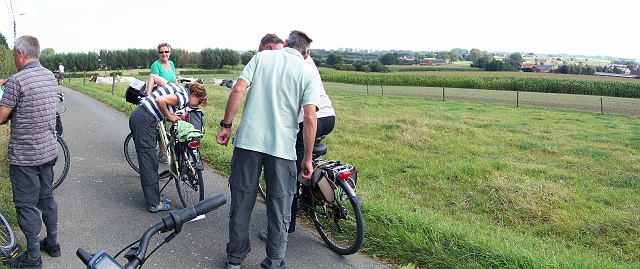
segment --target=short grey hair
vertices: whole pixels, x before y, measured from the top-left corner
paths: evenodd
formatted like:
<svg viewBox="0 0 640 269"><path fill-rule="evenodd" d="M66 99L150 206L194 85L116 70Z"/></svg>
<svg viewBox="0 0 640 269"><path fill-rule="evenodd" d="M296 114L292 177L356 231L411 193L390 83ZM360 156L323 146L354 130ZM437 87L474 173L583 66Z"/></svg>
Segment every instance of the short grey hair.
<svg viewBox="0 0 640 269"><path fill-rule="evenodd" d="M294 30L293 32L292 30L287 40L287 47L293 48L297 50L302 54L305 55L308 51L309 53L310 46L312 42L312 39L308 37L305 33L300 31Z"/></svg>
<svg viewBox="0 0 640 269"><path fill-rule="evenodd" d="M159 48L165 47L169 47L167 48L171 49L171 46L167 43L160 43L157 48L159 50L161 49Z"/></svg>
<svg viewBox="0 0 640 269"><path fill-rule="evenodd" d="M22 51L25 56L25 58L30 59L39 59L40 53L40 47L38 39L32 36L27 35L19 37L15 40L14 45L14 50L18 51Z"/></svg>

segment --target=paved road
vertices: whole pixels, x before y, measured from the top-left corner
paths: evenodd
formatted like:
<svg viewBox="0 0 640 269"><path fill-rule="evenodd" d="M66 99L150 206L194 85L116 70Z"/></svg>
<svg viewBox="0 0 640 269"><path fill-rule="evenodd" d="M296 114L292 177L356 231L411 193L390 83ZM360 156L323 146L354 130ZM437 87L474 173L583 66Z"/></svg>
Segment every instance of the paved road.
<svg viewBox="0 0 640 269"><path fill-rule="evenodd" d="M129 132L127 116L85 95L61 86L60 90L65 93L67 110L62 115L64 127L64 138L70 149L71 165L67 178L54 193L59 206L59 232L63 255L57 259L43 255L44 268L84 268L81 262L74 253L79 246L93 252L104 249L113 255L130 243L138 239L149 226L161 220L165 213L150 213L146 210L137 173L128 166L122 151L124 139ZM182 232L176 238L159 249L142 268L224 268L225 246L227 240L228 208L227 204L217 210L206 215L206 219L185 224ZM300 229L290 235L286 260L290 268L390 268L385 265L358 254L347 256L338 255L327 248L313 229ZM265 205L257 202L254 212L250 229L252 250L243 264L243 268L258 268L265 254L265 244L257 238L258 231L266 226ZM221 193L229 200L228 180L207 168L203 174L207 197ZM174 200L174 206L181 209L175 189L172 181L163 194ZM152 240L152 247L165 236L161 234ZM125 263L120 256L118 261Z"/></svg>

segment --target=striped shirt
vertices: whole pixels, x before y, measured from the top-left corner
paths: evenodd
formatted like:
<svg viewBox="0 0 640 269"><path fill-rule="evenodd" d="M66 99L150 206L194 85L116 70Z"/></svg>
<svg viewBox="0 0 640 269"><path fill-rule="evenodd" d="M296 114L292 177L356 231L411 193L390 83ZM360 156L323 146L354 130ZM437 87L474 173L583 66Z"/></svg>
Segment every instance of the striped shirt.
<svg viewBox="0 0 640 269"><path fill-rule="evenodd" d="M178 110L185 108L188 104L190 95L189 94L189 90L178 84L170 83L164 86L159 87L155 90L149 95L141 101L139 105L143 106L147 111L155 117L158 122L165 117L160 110L157 103L155 99L160 96L172 94L176 95L178 100L178 106L169 106L167 107L170 113L173 114Z"/></svg>
<svg viewBox="0 0 640 269"><path fill-rule="evenodd" d="M8 147L7 162L12 165L23 166L37 166L49 162L57 157L55 130L55 117L57 97L57 84L52 72L43 67L39 61L32 61L23 66L23 68L7 80L5 92L0 100L0 106L13 108L11 113L10 136Z"/></svg>

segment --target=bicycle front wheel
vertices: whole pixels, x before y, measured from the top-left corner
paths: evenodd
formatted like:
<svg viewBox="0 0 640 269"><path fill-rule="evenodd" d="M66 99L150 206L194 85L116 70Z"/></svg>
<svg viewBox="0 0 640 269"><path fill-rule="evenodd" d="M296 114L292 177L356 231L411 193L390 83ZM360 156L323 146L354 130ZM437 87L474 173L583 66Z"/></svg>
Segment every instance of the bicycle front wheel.
<svg viewBox="0 0 640 269"><path fill-rule="evenodd" d="M358 204L353 200L348 198L347 194L342 189L338 189L337 196L333 202L327 203L316 204L312 216L316 228L324 242L335 252L342 255L348 255L356 253L362 246L364 238L364 224L361 211Z"/></svg>
<svg viewBox="0 0 640 269"><path fill-rule="evenodd" d="M139 173L138 158L135 147L135 142L134 144L132 133L129 133L125 139L124 144L124 152L125 158L132 169ZM158 168L159 178L162 179L169 177L169 173L164 173L162 172L168 170L167 164L159 163Z"/></svg>
<svg viewBox="0 0 640 269"><path fill-rule="evenodd" d="M11 259L18 255L20 250L16 242L15 236L9 224L2 214L0 214L0 251L3 256L8 259Z"/></svg>
<svg viewBox="0 0 640 269"><path fill-rule="evenodd" d="M198 203L204 199L204 188L202 174L202 170L196 167L196 164L201 164L201 163L197 149L186 149L182 150L178 150L178 161L179 167L177 168L178 172L178 176L175 180L177 190L182 206L186 208L191 205Z"/></svg>
<svg viewBox="0 0 640 269"><path fill-rule="evenodd" d="M57 145L58 159L56 163L53 168L54 180L52 188L55 189L60 186L66 177L69 170L70 160L70 155L69 150L65 142L60 135L56 135L57 141Z"/></svg>

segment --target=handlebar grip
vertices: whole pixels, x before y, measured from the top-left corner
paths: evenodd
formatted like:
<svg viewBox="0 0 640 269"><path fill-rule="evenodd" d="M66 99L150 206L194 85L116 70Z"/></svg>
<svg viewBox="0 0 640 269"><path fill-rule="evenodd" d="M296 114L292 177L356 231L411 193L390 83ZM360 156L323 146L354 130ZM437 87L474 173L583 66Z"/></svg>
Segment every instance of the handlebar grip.
<svg viewBox="0 0 640 269"><path fill-rule="evenodd" d="M169 215L165 216L162 220L164 224L164 231L172 231L175 227L193 219L198 216L209 212L213 210L218 208L226 203L226 199L223 194L218 194L218 195L207 198L194 205L188 207L178 211L172 211Z"/></svg>
<svg viewBox="0 0 640 269"><path fill-rule="evenodd" d="M76 254L82 262L86 265L88 264L91 259L94 255L86 251L82 248L78 248L76 252Z"/></svg>

